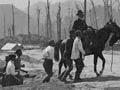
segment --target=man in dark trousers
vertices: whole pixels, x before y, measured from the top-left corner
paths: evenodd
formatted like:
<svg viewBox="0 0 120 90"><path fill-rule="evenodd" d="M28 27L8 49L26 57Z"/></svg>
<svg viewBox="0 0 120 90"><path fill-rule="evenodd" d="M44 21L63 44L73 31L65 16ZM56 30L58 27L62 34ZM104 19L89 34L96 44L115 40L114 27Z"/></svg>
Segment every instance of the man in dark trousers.
<svg viewBox="0 0 120 90"><path fill-rule="evenodd" d="M60 80L61 78L61 81L66 82L66 79L67 77L70 73L73 68L73 60L71 60L71 53L73 45L74 39L74 35L73 31L70 31L70 38L68 39L67 40L65 47L65 49L64 56L67 67L65 71L61 74L60 78L61 76Z"/></svg>
<svg viewBox="0 0 120 90"><path fill-rule="evenodd" d="M7 64L6 69L6 74L4 78L3 76L2 83L5 83L1 86L7 86L18 85L23 84L23 80L22 76L18 74L19 73L15 71L15 64L14 64L16 57L14 54L10 54L12 55L9 55L9 59L10 59Z"/></svg>
<svg viewBox="0 0 120 90"><path fill-rule="evenodd" d="M79 30L82 32L85 30L87 30L87 26L88 27L84 19L84 15L82 11L83 10L78 10L77 14L76 14L78 17L78 19L74 21L74 23L72 29L75 33L78 29Z"/></svg>
<svg viewBox="0 0 120 90"><path fill-rule="evenodd" d="M47 75L44 79L43 82L43 83L48 82L49 82L51 77L52 77L53 73L53 69L52 71L53 67L53 63L54 55L54 48L55 44L54 40L50 40L49 43L48 47L46 47L46 48L43 52L43 57L44 61L43 66L45 71Z"/></svg>
<svg viewBox="0 0 120 90"><path fill-rule="evenodd" d="M76 69L74 81L75 82L81 81L80 75L83 69L84 65L83 61L85 57L85 52L83 48L83 45L81 39L81 31L77 30L79 31L76 31L75 35L76 33L76 37L73 43L73 46L71 55L71 59L73 59L75 63Z"/></svg>

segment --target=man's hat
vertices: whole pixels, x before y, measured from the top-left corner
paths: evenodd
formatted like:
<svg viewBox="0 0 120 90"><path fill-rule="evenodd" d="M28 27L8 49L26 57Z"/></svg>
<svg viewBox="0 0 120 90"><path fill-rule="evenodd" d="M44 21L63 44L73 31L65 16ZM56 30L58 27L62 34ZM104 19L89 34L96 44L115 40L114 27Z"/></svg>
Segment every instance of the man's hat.
<svg viewBox="0 0 120 90"><path fill-rule="evenodd" d="M22 50L21 49L17 49L15 53L15 54L20 55L22 55Z"/></svg>
<svg viewBox="0 0 120 90"><path fill-rule="evenodd" d="M14 54L10 54L9 57L10 60L14 61L16 57L16 55Z"/></svg>
<svg viewBox="0 0 120 90"><path fill-rule="evenodd" d="M82 10L78 10L77 14L75 15L80 16L84 16L84 15Z"/></svg>
<svg viewBox="0 0 120 90"><path fill-rule="evenodd" d="M82 36L82 32L79 30L78 29L75 33L76 36Z"/></svg>
<svg viewBox="0 0 120 90"><path fill-rule="evenodd" d="M50 40L49 42L49 46L50 45L54 46L55 44L54 40Z"/></svg>
<svg viewBox="0 0 120 90"><path fill-rule="evenodd" d="M70 33L70 35L74 34L74 31L72 30L68 33Z"/></svg>

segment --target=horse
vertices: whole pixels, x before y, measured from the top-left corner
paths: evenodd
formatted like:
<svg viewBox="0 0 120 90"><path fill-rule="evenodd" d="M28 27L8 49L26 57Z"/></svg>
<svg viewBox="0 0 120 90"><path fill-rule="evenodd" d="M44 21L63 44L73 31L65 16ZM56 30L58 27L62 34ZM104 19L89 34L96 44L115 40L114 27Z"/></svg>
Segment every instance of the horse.
<svg viewBox="0 0 120 90"><path fill-rule="evenodd" d="M84 33L82 34L86 36L83 38L82 37L83 46L84 50L85 48L86 56L89 55L94 55L94 72L97 76L97 77L102 75L102 74L104 70L105 64L105 59L102 53L102 52L105 48L107 41L109 46L110 46L114 45L117 41L118 40L120 39L120 27L115 23L117 22L110 21L105 25L104 26L104 27L98 30L93 30L91 27L90 30L84 32ZM55 53L55 60L58 61L59 61L60 58L59 67L59 70L58 75L60 75L62 66L64 63L65 68L66 66L63 55L65 48L65 44L67 40L67 39L63 40L58 40L60 41L56 42ZM98 74L97 68L97 64L98 56L102 61L102 68L100 72ZM61 52L61 59L60 56L58 55L60 55Z"/></svg>
<svg viewBox="0 0 120 90"><path fill-rule="evenodd" d="M67 66L64 59L64 55L65 45L67 41L67 39L63 39L65 40L59 40L56 42L55 49L55 53L54 57L56 61L59 61L60 58L59 66L58 77L61 73L61 69L64 64L65 69L66 67L67 69ZM72 79L72 75L70 73L69 75L69 79Z"/></svg>

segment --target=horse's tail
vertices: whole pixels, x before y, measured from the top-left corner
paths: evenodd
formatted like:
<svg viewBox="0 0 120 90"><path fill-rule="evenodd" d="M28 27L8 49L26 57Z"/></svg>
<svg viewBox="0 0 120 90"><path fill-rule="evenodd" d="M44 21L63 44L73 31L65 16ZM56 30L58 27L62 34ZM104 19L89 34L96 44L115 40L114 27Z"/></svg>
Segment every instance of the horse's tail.
<svg viewBox="0 0 120 90"><path fill-rule="evenodd" d="M59 61L61 57L60 44L61 46L62 40L60 40L56 42L55 48L54 57L55 61Z"/></svg>

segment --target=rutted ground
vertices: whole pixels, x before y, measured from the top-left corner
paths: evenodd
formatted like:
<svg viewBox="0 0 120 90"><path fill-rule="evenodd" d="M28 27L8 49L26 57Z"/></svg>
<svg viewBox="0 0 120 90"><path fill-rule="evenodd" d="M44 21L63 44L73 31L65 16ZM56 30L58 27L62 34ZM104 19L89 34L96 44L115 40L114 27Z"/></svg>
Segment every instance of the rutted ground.
<svg viewBox="0 0 120 90"><path fill-rule="evenodd" d="M65 83L61 82L57 79L58 63L59 62L54 62L54 74L50 83L48 83L42 84L42 81L45 75L46 75L43 69L42 65L43 61L41 59L42 55L41 54L41 50L28 50L23 52L24 56L22 57L23 59L23 63L25 63L26 67L24 69L29 71L30 74L34 74L38 75L34 78L26 79L25 78L24 85L11 87L8 87L4 90L120 90L120 56L120 52L114 52L114 57L113 55L114 60L112 69L112 73L110 69L112 57L111 55L111 51L107 52L104 52L104 55L106 60L106 64L104 72L102 77L96 78L96 77L93 71L93 56L87 56L84 61L85 65L85 67L82 73L81 77L83 78L83 82L75 83L63 84ZM0 59L3 60L4 60L4 56L8 55L5 53L1 53L0 55ZM99 58L98 63L98 71L101 67L101 61ZM73 76L74 75L75 69L72 72ZM0 88L1 90L3 89L1 88ZM64 71L64 68L63 69Z"/></svg>

